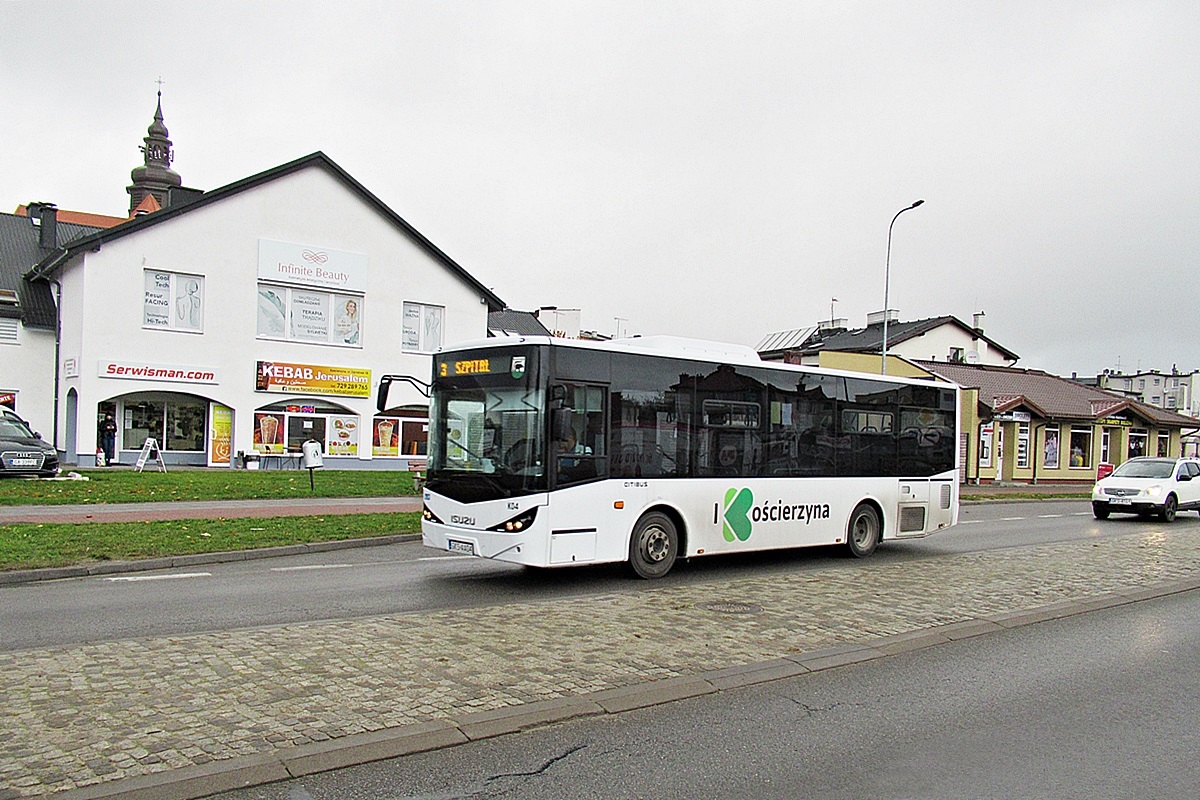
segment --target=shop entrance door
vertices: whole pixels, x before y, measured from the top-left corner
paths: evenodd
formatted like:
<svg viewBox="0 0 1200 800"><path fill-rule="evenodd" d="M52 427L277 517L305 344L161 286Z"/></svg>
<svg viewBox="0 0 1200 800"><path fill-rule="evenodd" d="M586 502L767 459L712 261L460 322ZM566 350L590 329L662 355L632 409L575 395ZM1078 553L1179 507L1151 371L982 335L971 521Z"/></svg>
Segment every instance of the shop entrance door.
<svg viewBox="0 0 1200 800"><path fill-rule="evenodd" d="M230 467L232 463L233 410L229 407L216 403L210 403L208 415L209 423L207 450L207 465L211 467Z"/></svg>

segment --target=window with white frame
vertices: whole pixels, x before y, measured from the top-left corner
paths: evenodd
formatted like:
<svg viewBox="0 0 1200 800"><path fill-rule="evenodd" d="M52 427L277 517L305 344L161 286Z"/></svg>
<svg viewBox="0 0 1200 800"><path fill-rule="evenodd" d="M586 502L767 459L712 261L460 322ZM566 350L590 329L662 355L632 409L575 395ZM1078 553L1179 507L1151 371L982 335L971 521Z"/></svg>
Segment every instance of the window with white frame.
<svg viewBox="0 0 1200 800"><path fill-rule="evenodd" d="M195 332L202 332L204 309L204 277L200 275L186 274L153 269L144 269L143 327L150 329Z"/></svg>
<svg viewBox="0 0 1200 800"><path fill-rule="evenodd" d="M1023 422L1018 425L1017 467L1024 469L1029 467L1030 429L1030 423Z"/></svg>
<svg viewBox="0 0 1200 800"><path fill-rule="evenodd" d="M986 425L981 427L979 444L978 461L980 467L992 467L992 459L993 425Z"/></svg>
<svg viewBox="0 0 1200 800"><path fill-rule="evenodd" d="M19 338L19 320L10 318L0 318L0 342L17 343Z"/></svg>
<svg viewBox="0 0 1200 800"><path fill-rule="evenodd" d="M261 282L257 283L257 336L261 338L350 347L361 347L364 297L358 294L339 293Z"/></svg>
<svg viewBox="0 0 1200 800"><path fill-rule="evenodd" d="M1131 458L1146 456L1149 436L1147 429L1135 429L1130 430L1128 445L1128 457Z"/></svg>
<svg viewBox="0 0 1200 800"><path fill-rule="evenodd" d="M1091 468L1091 457L1092 429L1088 427L1073 427L1070 432L1070 468Z"/></svg>
<svg viewBox="0 0 1200 800"><path fill-rule="evenodd" d="M402 311L402 350L410 352L432 353L443 344L444 307L404 301Z"/></svg>
<svg viewBox="0 0 1200 800"><path fill-rule="evenodd" d="M1047 425L1044 430L1043 459L1044 466L1048 469L1059 469L1060 434L1060 427L1056 425L1053 426Z"/></svg>

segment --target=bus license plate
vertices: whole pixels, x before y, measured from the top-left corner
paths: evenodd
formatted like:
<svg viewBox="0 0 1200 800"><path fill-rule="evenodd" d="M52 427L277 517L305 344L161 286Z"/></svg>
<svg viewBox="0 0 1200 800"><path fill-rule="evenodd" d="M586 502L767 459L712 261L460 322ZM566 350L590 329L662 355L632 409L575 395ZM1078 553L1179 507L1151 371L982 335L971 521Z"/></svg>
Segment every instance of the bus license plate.
<svg viewBox="0 0 1200 800"><path fill-rule="evenodd" d="M451 552L459 552L474 555L474 546L469 542L452 540L448 540L448 550Z"/></svg>

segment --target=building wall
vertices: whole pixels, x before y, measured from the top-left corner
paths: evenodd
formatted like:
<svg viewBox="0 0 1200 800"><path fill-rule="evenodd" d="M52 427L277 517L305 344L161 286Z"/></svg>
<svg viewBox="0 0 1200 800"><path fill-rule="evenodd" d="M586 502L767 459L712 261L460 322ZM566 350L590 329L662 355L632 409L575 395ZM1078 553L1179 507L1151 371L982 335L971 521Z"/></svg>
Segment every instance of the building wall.
<svg viewBox="0 0 1200 800"><path fill-rule="evenodd" d="M0 341L0 394L16 393L15 411L49 442L53 437L53 397L55 350L55 336L53 331L27 328L18 323L16 342Z"/></svg>
<svg viewBox="0 0 1200 800"><path fill-rule="evenodd" d="M967 477L970 482L1014 481L1019 482L1074 483L1089 483L1095 481L1101 463L1118 465L1137 453L1131 451L1131 442L1145 434L1145 455L1158 456L1160 439L1169 456L1182 455L1183 443L1178 429L1161 428L1139 422L1129 425L1104 424L1087 421L1047 421L1034 418L1027 423L1029 449L1027 463L1022 467L1020 457L1021 423L1013 421L996 421L981 424L977 421L972 435L978 444L973 449L977 455L980 449L991 455L981 463L971 462ZM1087 432L1087 445L1082 463L1075 463L1072 445L1072 431ZM997 429L1003 441L1003 465L1000 459ZM1057 453L1057 466L1052 466L1054 459L1048 456ZM1048 451L1048 442L1055 444Z"/></svg>
<svg viewBox="0 0 1200 800"><path fill-rule="evenodd" d="M405 352L402 347L402 305L406 300L444 307L442 344L486 336L488 307L477 292L324 170L310 167L105 244L99 251L85 254L65 271L63 358L77 358L81 374L63 384L77 389L80 399L76 442L69 443L85 462L95 451L98 404L115 398L157 392L195 396L233 408L233 452L253 450L255 429L254 410L267 404L293 400L301 407L310 399L339 405L358 421L359 444L357 457L333 460L344 466L371 460L370 422L375 410L374 390L382 373L405 373L429 380L430 355ZM360 347L273 340L258 336L258 267L260 239L291 243L315 252L340 251L366 255L367 282L360 309ZM202 333L144 328L145 269L204 276ZM256 366L259 361L370 371L370 394L364 398L257 390ZM213 372L212 381L147 380L99 375L102 364L167 366L186 372ZM405 384L393 388L390 405L423 404L426 399ZM124 461L141 442L124 442Z"/></svg>
<svg viewBox="0 0 1200 800"><path fill-rule="evenodd" d="M988 348L988 343L984 340L973 337L956 325L950 324L943 324L921 335L893 344L889 342L889 352L908 359L931 360L944 362L950 360L950 352L955 348L961 350L964 357L971 352L977 353L978 359L975 363L987 365L1008 366L1013 362L1001 354Z"/></svg>

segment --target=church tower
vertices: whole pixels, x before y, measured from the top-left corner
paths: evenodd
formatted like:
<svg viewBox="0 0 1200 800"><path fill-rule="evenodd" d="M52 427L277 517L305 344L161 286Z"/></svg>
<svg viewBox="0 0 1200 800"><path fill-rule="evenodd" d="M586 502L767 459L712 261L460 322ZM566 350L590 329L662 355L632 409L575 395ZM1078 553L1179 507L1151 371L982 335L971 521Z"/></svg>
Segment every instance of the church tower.
<svg viewBox="0 0 1200 800"><path fill-rule="evenodd" d="M181 186L181 176L169 167L175 157L163 118L160 87L158 94L158 103L152 123L147 130L148 134L144 139L144 146L139 148L144 155L144 164L133 169L131 173L132 184L126 188L130 198L130 216L135 215L139 208L153 210L167 206L169 189ZM147 201L147 197L153 197L153 201Z"/></svg>

